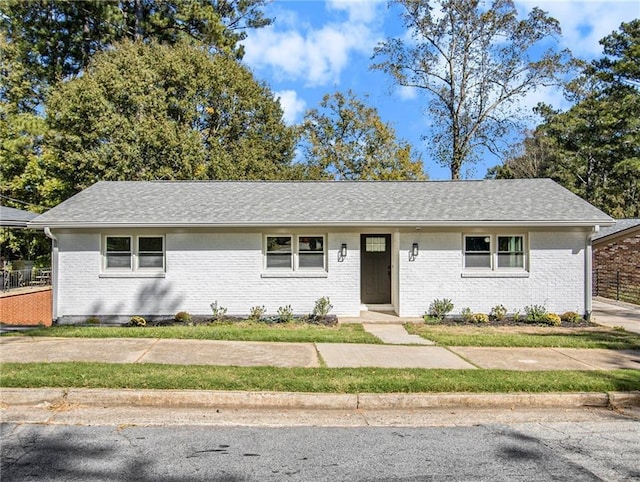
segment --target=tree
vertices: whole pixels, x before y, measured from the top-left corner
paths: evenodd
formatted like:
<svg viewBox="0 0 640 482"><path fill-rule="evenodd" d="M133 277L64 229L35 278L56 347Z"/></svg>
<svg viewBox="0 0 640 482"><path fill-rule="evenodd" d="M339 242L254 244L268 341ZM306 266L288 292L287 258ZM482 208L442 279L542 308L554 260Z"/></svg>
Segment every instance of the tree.
<svg viewBox="0 0 640 482"><path fill-rule="evenodd" d="M395 0L404 8L403 21L412 38L411 42L393 37L375 47L374 57L383 60L371 67L389 73L398 85L417 88L428 96L428 111L433 120L433 133L423 137L429 142L437 160L450 168L452 179L459 179L461 166L476 159L478 149L484 147L495 153L499 150L499 142L514 127L519 116L515 109L520 99L537 88L558 83L560 74L567 68L569 53L547 49L534 56L547 42L560 34L558 22L535 7L523 21L518 19L517 10L512 0L495 0L486 8L486 3L476 0Z"/></svg>
<svg viewBox="0 0 640 482"><path fill-rule="evenodd" d="M524 141L523 154L494 169L492 173L499 177L513 176L520 177L524 174L516 169L533 156L541 154L542 160L534 177L550 177L614 217L640 217L640 120L637 115L640 111L639 70L637 66L640 61L640 19L621 25L619 32L615 32L601 40L606 56L587 65L581 76L569 85L569 96L577 103L565 112L557 112L544 105L538 109L545 121L534 131L533 137Z"/></svg>
<svg viewBox="0 0 640 482"><path fill-rule="evenodd" d="M351 91L345 93L338 92L324 96L319 109L312 109L307 112L300 129L307 164L306 169L308 178L324 178L342 180L388 180L421 179L425 178L421 161L408 143L397 139L395 132L389 124L383 122L374 108L368 106Z"/></svg>
<svg viewBox="0 0 640 482"><path fill-rule="evenodd" d="M44 144L53 153L51 162L46 165L47 177L55 181L48 203L58 202L100 180L203 179L272 179L287 175L294 148L294 131L284 125L281 106L268 88L254 79L251 73L236 60L221 54L211 55L205 49L182 42L173 47L151 42L147 44L125 41L112 51L97 54L82 76L60 84L53 90L47 104L47 117L50 129Z"/></svg>

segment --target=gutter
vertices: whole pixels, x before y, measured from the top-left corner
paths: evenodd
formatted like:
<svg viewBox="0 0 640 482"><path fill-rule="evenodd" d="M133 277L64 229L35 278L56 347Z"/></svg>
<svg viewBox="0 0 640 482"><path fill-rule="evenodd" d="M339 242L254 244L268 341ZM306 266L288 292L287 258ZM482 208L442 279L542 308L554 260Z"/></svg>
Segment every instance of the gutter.
<svg viewBox="0 0 640 482"><path fill-rule="evenodd" d="M44 228L44 234L52 240L52 255L51 259L52 265L51 281L52 289L52 319L53 321L57 320L58 302L58 281L57 283L58 275L58 240L53 234L48 226Z"/></svg>
<svg viewBox="0 0 640 482"><path fill-rule="evenodd" d="M592 269L592 248L593 238L600 230L600 225L595 225L591 233L590 232L586 238L585 253L585 316L587 321L591 321L592 309L593 272Z"/></svg>

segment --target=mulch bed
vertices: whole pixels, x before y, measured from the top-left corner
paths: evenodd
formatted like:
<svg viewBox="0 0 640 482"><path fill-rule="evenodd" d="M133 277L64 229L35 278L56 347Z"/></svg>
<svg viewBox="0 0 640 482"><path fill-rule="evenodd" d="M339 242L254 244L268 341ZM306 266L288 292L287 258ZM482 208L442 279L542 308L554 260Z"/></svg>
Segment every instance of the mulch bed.
<svg viewBox="0 0 640 482"><path fill-rule="evenodd" d="M179 322L172 318L168 318L148 320L146 326L186 326L209 325L245 322L254 321L246 318L227 316L220 320L216 320L210 317L204 316L193 316L189 322ZM328 315L323 318L315 318L310 316L306 317L295 317L291 323L308 324L312 325L333 326L337 325L337 316L333 315ZM287 324L275 317L265 317L256 322L272 325Z"/></svg>
<svg viewBox="0 0 640 482"><path fill-rule="evenodd" d="M446 318L440 322L426 322L427 324L453 326L483 326L506 327L522 327L533 326L552 327L575 328L596 327L600 325L584 320L576 322L562 321L560 325L552 325L545 323L532 323L521 319L517 321L512 318L507 318L503 320L490 320L485 323L469 322L456 318Z"/></svg>

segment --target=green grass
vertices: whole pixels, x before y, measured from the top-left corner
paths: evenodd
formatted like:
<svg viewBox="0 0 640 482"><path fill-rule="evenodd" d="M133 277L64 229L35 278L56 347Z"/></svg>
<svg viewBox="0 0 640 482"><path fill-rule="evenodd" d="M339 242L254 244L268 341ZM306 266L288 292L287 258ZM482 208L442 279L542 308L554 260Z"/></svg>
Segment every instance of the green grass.
<svg viewBox="0 0 640 482"><path fill-rule="evenodd" d="M437 325L427 325L416 323L410 323L405 325L409 333L416 334L433 341L442 346L512 347L551 347L574 348L629 349L640 349L640 335L630 332L602 327L578 328L566 328L527 326L523 327L459 326Z"/></svg>
<svg viewBox="0 0 640 482"><path fill-rule="evenodd" d="M582 392L628 391L640 389L640 370L588 371L543 371L525 372L498 370L441 370L355 368L349 369L248 367L186 366L147 364L52 363L0 363L0 386L24 388L62 387L66 388L155 389L190 389L343 393L397 393L448 392Z"/></svg>
<svg viewBox="0 0 640 482"><path fill-rule="evenodd" d="M32 330L21 333L14 333L10 336L80 337L78 338L148 338L181 339L230 340L247 341L296 342L353 343L382 344L378 338L366 332L360 324L348 324L331 327L320 325L313 325L293 323L268 325L264 323L238 322L236 323L219 323L211 325L156 327L111 327L101 326L93 327L57 326Z"/></svg>

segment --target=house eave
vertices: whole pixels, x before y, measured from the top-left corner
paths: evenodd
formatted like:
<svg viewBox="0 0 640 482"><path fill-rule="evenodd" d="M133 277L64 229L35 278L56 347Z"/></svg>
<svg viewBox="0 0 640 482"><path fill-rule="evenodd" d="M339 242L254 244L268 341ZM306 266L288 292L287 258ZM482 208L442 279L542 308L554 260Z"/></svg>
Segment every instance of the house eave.
<svg viewBox="0 0 640 482"><path fill-rule="evenodd" d="M224 228L235 229L239 228L302 227L359 227L402 228L441 228L454 227L458 228L481 227L515 227L519 228L528 227L588 227L613 225L615 221L597 220L575 220L571 221L549 220L538 221L524 220L509 220L505 221L493 220L466 220L436 221L420 220L386 221L367 220L363 221L306 221L284 222L254 222L220 223L195 222L181 223L157 223L109 222L69 222L29 223L28 227L38 229L48 228L53 229L110 229L143 228Z"/></svg>

